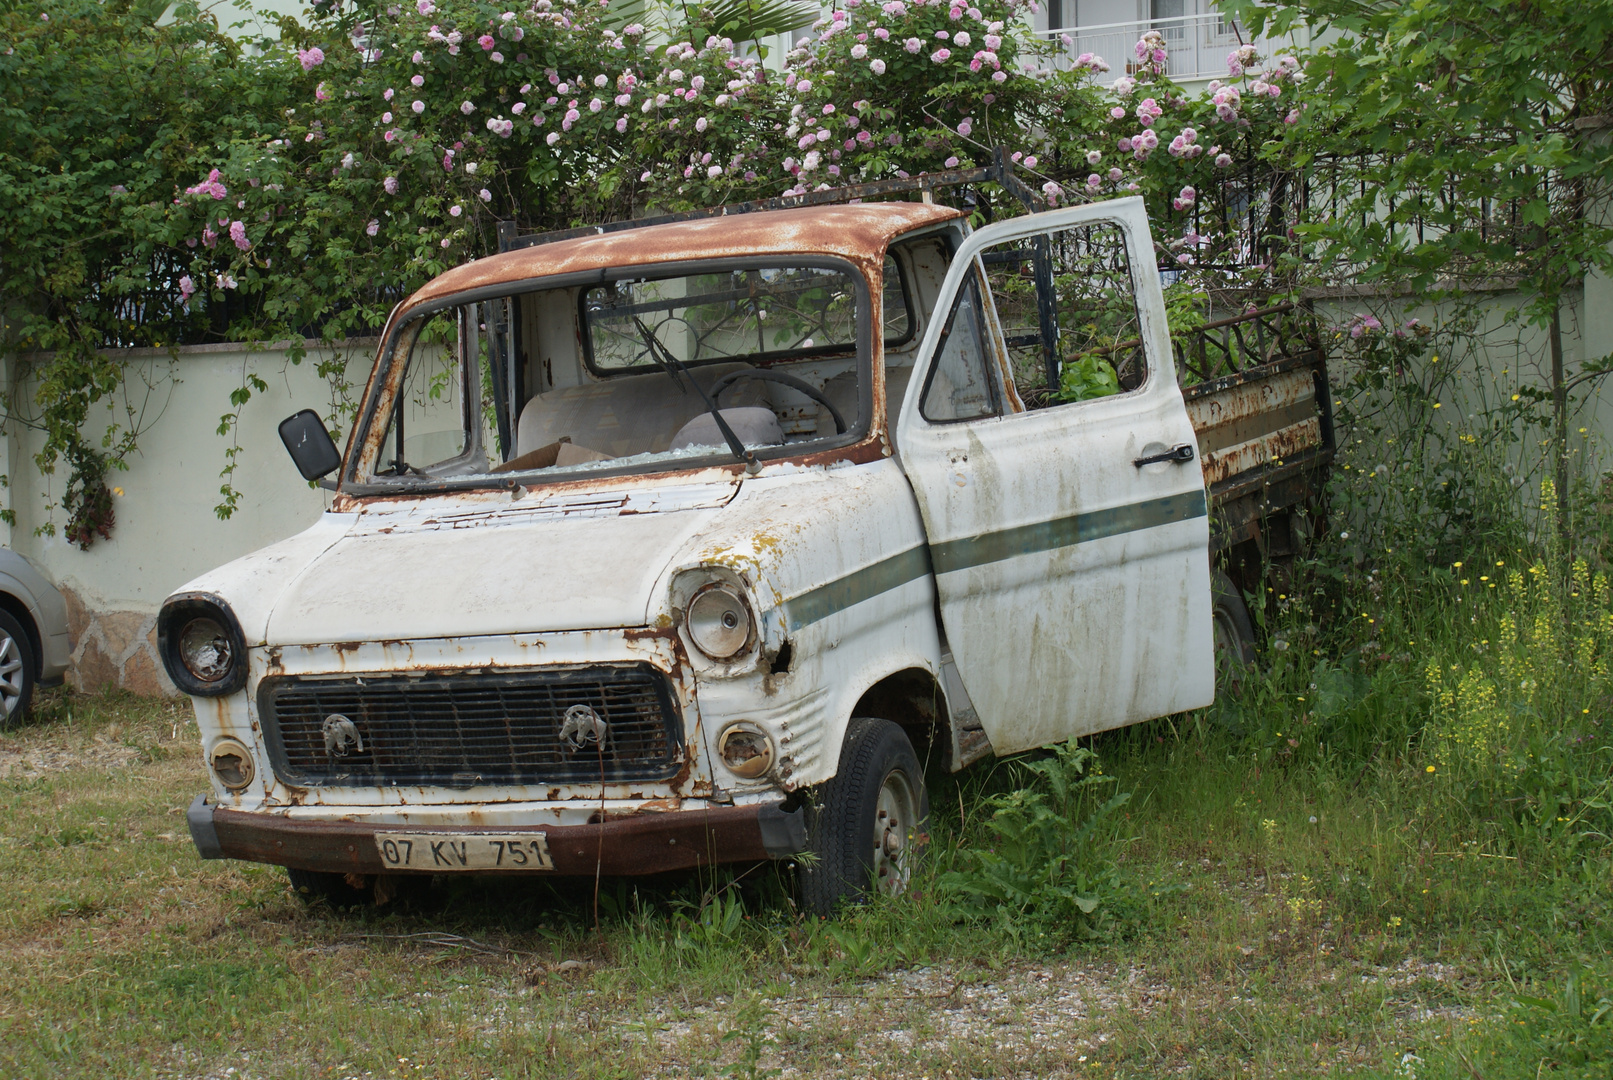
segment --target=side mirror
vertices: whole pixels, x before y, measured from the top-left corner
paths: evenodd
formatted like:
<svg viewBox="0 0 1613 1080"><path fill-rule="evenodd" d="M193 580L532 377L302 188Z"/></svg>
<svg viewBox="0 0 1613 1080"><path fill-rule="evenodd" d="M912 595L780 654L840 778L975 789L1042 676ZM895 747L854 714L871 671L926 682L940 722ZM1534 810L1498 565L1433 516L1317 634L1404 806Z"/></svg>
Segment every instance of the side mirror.
<svg viewBox="0 0 1613 1080"><path fill-rule="evenodd" d="M281 439L303 478L309 481L315 481L337 469L341 463L340 454L318 413L311 409L305 409L281 422L278 429Z"/></svg>

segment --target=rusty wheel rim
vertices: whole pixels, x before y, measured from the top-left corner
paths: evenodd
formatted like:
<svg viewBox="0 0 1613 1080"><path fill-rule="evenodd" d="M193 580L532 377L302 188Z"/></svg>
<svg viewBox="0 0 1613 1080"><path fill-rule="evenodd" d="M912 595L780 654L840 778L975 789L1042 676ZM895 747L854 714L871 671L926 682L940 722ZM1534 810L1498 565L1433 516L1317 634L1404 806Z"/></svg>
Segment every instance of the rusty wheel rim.
<svg viewBox="0 0 1613 1080"><path fill-rule="evenodd" d="M885 777L876 800L873 833L873 887L879 893L890 896L900 895L906 888L911 877L919 812L917 789L905 772L897 768Z"/></svg>

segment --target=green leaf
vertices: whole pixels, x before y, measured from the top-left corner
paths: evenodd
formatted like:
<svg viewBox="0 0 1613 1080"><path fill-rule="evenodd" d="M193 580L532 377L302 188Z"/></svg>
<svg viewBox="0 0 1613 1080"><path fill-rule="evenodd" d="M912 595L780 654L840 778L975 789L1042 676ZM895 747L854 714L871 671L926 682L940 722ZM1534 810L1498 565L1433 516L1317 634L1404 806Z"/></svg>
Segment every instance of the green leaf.
<svg viewBox="0 0 1613 1080"><path fill-rule="evenodd" d="M1118 375L1112 363L1104 357L1094 354L1090 354L1065 363L1061 367L1059 388L1053 396L1058 400L1068 402L1087 400L1117 394L1120 388Z"/></svg>

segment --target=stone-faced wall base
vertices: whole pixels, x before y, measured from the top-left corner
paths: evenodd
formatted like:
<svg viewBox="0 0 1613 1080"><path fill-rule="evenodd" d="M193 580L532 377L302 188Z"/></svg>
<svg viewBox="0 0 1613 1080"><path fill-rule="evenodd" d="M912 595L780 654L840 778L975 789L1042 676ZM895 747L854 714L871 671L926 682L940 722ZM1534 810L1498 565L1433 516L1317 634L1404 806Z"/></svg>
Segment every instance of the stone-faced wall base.
<svg viewBox="0 0 1613 1080"><path fill-rule="evenodd" d="M67 683L81 692L94 692L110 687L145 696L177 696L178 692L163 670L157 651L155 614L129 610L101 611L90 609L72 589L63 588L73 649L67 676Z"/></svg>

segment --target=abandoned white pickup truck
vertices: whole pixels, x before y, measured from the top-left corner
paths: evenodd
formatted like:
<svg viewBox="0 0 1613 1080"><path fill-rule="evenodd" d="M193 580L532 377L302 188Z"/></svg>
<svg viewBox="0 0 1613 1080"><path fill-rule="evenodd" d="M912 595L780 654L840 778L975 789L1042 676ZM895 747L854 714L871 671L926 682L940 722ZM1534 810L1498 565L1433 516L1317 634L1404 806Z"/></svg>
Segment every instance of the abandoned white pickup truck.
<svg viewBox="0 0 1613 1080"><path fill-rule="evenodd" d="M308 531L201 576L168 599L158 620L162 655L175 684L193 696L213 790L190 807L190 832L201 855L283 864L302 893L346 903L392 890L401 876L447 873L618 875L797 856L800 903L817 913L870 888L901 889L927 816L924 774L1211 704L1218 654L1252 656L1249 614L1222 566L1245 584L1304 541L1333 442L1320 352L1288 348L1279 308L1211 325L1175 357L1141 199L1033 213L971 231L961 213L928 200L848 203L724 212L506 240L506 251L440 275L392 312L344 455L309 411L281 427L305 477L340 469L332 508Z"/></svg>

